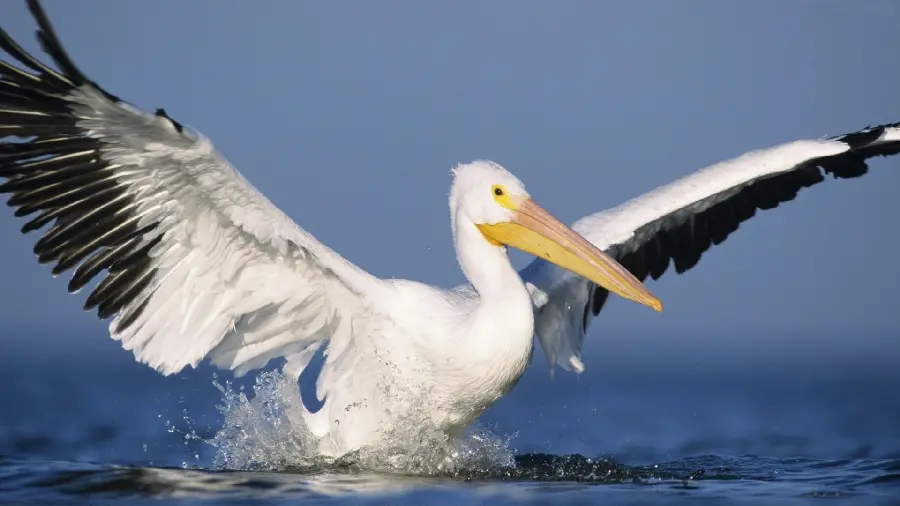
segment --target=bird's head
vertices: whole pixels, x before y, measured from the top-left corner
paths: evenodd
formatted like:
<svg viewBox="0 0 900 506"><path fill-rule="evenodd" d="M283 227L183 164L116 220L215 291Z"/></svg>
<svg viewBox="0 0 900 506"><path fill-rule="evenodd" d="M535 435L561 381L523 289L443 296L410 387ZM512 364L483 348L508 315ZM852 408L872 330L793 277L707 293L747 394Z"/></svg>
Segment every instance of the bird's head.
<svg viewBox="0 0 900 506"><path fill-rule="evenodd" d="M614 259L557 219L533 201L521 181L500 165L481 160L457 166L453 171L454 179L450 195L451 215L455 227L463 223L476 227L486 241L497 248L510 246L539 257L590 280L615 294L648 306L658 311L662 311L662 304L644 285Z"/></svg>

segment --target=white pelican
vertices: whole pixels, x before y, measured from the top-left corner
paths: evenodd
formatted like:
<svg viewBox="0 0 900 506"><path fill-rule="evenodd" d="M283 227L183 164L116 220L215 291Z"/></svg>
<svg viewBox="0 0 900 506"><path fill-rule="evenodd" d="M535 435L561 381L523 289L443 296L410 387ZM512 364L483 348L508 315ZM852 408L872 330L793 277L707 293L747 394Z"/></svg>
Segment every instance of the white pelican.
<svg viewBox="0 0 900 506"><path fill-rule="evenodd" d="M322 454L334 456L375 443L396 419L415 410L447 434L462 430L515 384L529 363L536 334L551 362L579 372L581 341L591 318L601 309L609 291L661 311L661 303L640 283L646 276L659 277L672 259L679 273L691 267L711 244L718 244L756 211L792 199L799 189L823 181L822 170L837 177L855 177L867 172L866 158L900 152L900 125L884 125L829 139L794 142L748 154L708 168L607 211L583 218L569 229L533 202L521 182L498 164L482 160L455 167L450 199L451 225L460 266L471 284L448 290L404 280L382 280L356 267L296 225L254 188L201 135L182 126L161 110L145 114L90 81L68 58L37 0L29 0L43 50L56 62L57 71L34 59L0 30L0 46L17 65L0 62L0 128L8 137L0 143L0 187L19 216L31 216L22 232L46 229L34 248L40 263L54 263L53 275L74 269L68 288L73 293L102 276L84 306L112 319L109 333L141 361L168 376L206 360L240 375L283 356L285 372L299 376L317 350L328 342L316 392L325 405L305 418ZM506 244L540 257L519 273L510 265Z"/></svg>

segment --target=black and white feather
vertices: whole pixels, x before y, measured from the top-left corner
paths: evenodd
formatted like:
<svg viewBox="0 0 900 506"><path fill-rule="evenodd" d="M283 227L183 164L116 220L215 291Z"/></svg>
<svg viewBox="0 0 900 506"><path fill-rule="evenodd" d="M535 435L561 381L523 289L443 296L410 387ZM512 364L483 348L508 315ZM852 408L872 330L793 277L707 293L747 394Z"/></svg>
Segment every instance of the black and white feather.
<svg viewBox="0 0 900 506"><path fill-rule="evenodd" d="M37 0L28 0L29 7L37 22L39 43L58 69L38 61L0 29L0 45L5 57L0 63L0 168L0 192L7 194L17 216L28 218L22 229L25 233L43 230L33 249L41 263L51 263L54 276L72 270L68 291L76 292L98 279L84 306L96 310L101 318L113 318L109 332L140 360L169 375L208 356L215 364L242 372L262 365L272 357L283 356L299 360L301 369L320 340L331 335L340 317L359 309L358 292L372 285L375 279L337 255L292 222L251 185L199 134L188 130L160 109L154 114L143 113L90 81L68 57Z"/></svg>
<svg viewBox="0 0 900 506"><path fill-rule="evenodd" d="M801 140L746 153L736 158L713 165L610 209L584 217L573 224L573 229L615 258L640 280L660 278L672 266L680 274L694 267L710 247L721 243L759 210L771 209L794 199L800 190L823 182L829 174L835 179L857 178L868 173L867 159L879 156L891 156L900 153L900 123L865 128L856 132L820 140ZM536 331L550 363L579 373L584 367L580 358L583 339L590 322L602 310L609 292L582 278L538 258L519 273L529 283L535 303Z"/></svg>

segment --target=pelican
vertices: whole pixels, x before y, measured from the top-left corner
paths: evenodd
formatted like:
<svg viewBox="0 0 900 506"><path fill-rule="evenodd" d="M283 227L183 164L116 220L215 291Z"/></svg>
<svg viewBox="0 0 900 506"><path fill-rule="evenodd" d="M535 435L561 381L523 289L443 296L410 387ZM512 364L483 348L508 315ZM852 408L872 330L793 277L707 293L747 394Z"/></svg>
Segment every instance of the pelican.
<svg viewBox="0 0 900 506"><path fill-rule="evenodd" d="M718 244L759 209L767 209L794 198L799 189L822 182L824 173L845 179L865 174L869 157L900 153L900 124L884 125L826 139L790 142L714 165L613 208L581 219L569 228L537 204L519 179L495 162L480 160L455 166L449 200L451 228L460 267L470 283L448 290L408 280L380 279L352 264L293 222L243 178L203 135L181 124L162 110L142 112L89 80L69 58L37 0L28 0L43 51L55 62L56 70L32 57L0 29L0 44L7 58L0 62L0 127L7 136L0 144L0 188L19 217L29 216L22 233L44 230L33 247L40 263L51 264L54 276L72 270L67 291L75 293L94 282L84 306L110 322L109 333L140 361L168 376L206 360L239 376L284 357L283 372L298 377L321 347L326 357L315 386L322 409L303 413L320 455L336 456L377 443L397 420L414 412L446 434L457 434L515 385L529 363L536 335L551 363L580 373L582 341L587 328L611 292L661 312L663 304L641 283L648 277L659 278L672 260L678 273L691 268L712 244ZM509 246L537 257L521 271L515 271L506 254Z"/></svg>

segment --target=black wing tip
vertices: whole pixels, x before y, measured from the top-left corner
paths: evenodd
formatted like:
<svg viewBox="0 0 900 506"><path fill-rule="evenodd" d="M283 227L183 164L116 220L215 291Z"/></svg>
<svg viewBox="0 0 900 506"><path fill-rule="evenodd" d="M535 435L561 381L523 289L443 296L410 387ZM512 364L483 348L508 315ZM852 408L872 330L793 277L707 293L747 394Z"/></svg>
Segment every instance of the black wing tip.
<svg viewBox="0 0 900 506"><path fill-rule="evenodd" d="M67 85L76 87L89 86L114 103L126 103L123 99L109 92L94 81L88 78L74 62L67 52L40 1L41 0L26 0L29 9L38 26L36 33L41 48L53 61L68 81ZM0 27L0 48L4 49L10 56L21 64L39 72L43 78L53 77L53 70L48 68L19 46L12 37ZM155 111L157 116L167 119L178 133L185 133L184 125L168 115L164 109L160 108Z"/></svg>
<svg viewBox="0 0 900 506"><path fill-rule="evenodd" d="M38 29L36 35L41 47L56 63L65 74L77 85L81 85L87 82L85 77L78 67L74 65L58 38L50 20L39 0L27 0L28 7L38 25Z"/></svg>
<svg viewBox="0 0 900 506"><path fill-rule="evenodd" d="M881 142L887 130L900 128L900 122L874 126L870 126L858 131L834 137L831 139L848 144L850 150L846 152L835 156L818 159L813 162L835 179L850 179L859 177L868 173L869 169L867 159L881 155L885 157L900 154L900 141Z"/></svg>
<svg viewBox="0 0 900 506"><path fill-rule="evenodd" d="M900 128L900 122L873 126L870 125L855 132L835 136L830 139L845 143L853 150L858 150L869 147L873 144L880 140L887 130Z"/></svg>
<svg viewBox="0 0 900 506"><path fill-rule="evenodd" d="M845 143L852 149L858 149L869 145L876 141L882 136L889 125L874 126L870 126L858 131L838 136L835 140Z"/></svg>
<svg viewBox="0 0 900 506"><path fill-rule="evenodd" d="M56 65L63 77L64 88L90 86L109 100L116 103L123 102L120 98L108 92L95 82L90 80L71 59L60 40L47 14L39 0L27 0L27 6L37 24L36 37L42 51L48 55ZM7 54L18 63L38 72L35 77L44 82L56 80L56 86L60 85L59 81L60 75L47 67L18 45L12 37L0 27L0 44Z"/></svg>

